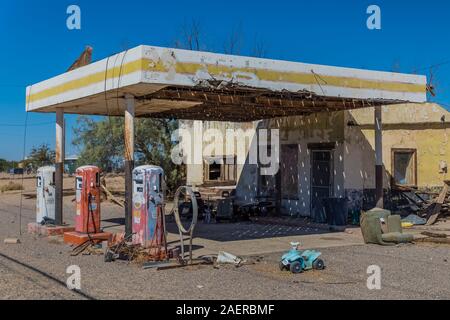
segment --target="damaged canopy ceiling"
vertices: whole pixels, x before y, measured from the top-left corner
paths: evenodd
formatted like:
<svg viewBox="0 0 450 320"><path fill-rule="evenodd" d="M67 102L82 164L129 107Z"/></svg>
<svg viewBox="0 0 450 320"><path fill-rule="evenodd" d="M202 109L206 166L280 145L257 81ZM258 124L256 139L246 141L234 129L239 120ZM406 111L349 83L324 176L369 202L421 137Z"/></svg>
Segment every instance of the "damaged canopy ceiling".
<svg viewBox="0 0 450 320"><path fill-rule="evenodd" d="M34 112L55 112L56 108L64 108L65 113L96 115L123 116L125 95L130 94L136 98L136 117L171 118L228 121L249 121L282 116L310 114L316 112L331 111L405 102L426 102L426 76L363 70L239 56L147 46L139 46L28 87L26 93L26 110Z"/></svg>

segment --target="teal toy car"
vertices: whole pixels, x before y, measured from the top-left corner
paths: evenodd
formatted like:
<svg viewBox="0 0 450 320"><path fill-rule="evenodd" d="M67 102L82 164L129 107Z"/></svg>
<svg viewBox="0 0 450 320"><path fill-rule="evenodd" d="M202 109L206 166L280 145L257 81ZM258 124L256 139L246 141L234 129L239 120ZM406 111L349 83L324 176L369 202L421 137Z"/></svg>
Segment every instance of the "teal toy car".
<svg viewBox="0 0 450 320"><path fill-rule="evenodd" d="M295 243L291 243L292 249L287 252L281 257L281 261L279 263L279 267L281 271L288 270L295 274L303 272L303 271L313 269L318 270L322 270L325 268L324 261L318 257L321 256L321 252L313 250L306 250L302 251L298 250L299 242Z"/></svg>

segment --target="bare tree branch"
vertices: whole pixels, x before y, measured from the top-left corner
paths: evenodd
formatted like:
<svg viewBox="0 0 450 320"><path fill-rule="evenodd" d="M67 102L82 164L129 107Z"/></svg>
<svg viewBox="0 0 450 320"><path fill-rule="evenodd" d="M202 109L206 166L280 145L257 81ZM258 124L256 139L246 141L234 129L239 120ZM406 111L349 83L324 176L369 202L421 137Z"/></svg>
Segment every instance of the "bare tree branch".
<svg viewBox="0 0 450 320"><path fill-rule="evenodd" d="M260 58L264 58L267 57L267 48L266 44L263 40L259 39L256 39L252 50L252 56Z"/></svg>
<svg viewBox="0 0 450 320"><path fill-rule="evenodd" d="M239 54L241 50L243 40L242 39L243 36L242 23L239 23L237 26L233 27L232 31L230 35L225 41L223 46L223 50L225 54Z"/></svg>
<svg viewBox="0 0 450 320"><path fill-rule="evenodd" d="M189 24L185 23L182 26L181 35L180 39L175 40L175 46L176 48L192 50L199 51L201 46L201 25L197 20L193 19Z"/></svg>

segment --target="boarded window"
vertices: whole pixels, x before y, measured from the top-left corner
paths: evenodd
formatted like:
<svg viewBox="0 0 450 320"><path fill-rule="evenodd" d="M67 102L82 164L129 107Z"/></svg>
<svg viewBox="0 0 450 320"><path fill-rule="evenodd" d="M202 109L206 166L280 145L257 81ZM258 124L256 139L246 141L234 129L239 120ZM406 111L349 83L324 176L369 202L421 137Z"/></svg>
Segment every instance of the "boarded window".
<svg viewBox="0 0 450 320"><path fill-rule="evenodd" d="M412 149L393 149L392 151L393 169L392 167L393 182L397 185L412 186L416 186L417 183L416 178L416 150Z"/></svg>

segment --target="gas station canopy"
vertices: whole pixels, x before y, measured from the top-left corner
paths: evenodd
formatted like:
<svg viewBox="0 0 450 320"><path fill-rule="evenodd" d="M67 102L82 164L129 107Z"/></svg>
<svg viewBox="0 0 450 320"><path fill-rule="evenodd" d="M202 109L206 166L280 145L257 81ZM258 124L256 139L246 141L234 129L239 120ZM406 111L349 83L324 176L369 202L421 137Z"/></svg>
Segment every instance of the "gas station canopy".
<svg viewBox="0 0 450 320"><path fill-rule="evenodd" d="M231 121L249 121L282 116L304 115L316 112L331 111L397 103L426 101L426 76L374 71L238 56L149 46L142 45L27 87L26 94L26 110L33 112L54 112L61 107L65 113L78 114L124 116L124 97L135 97L135 117L147 117Z"/></svg>

